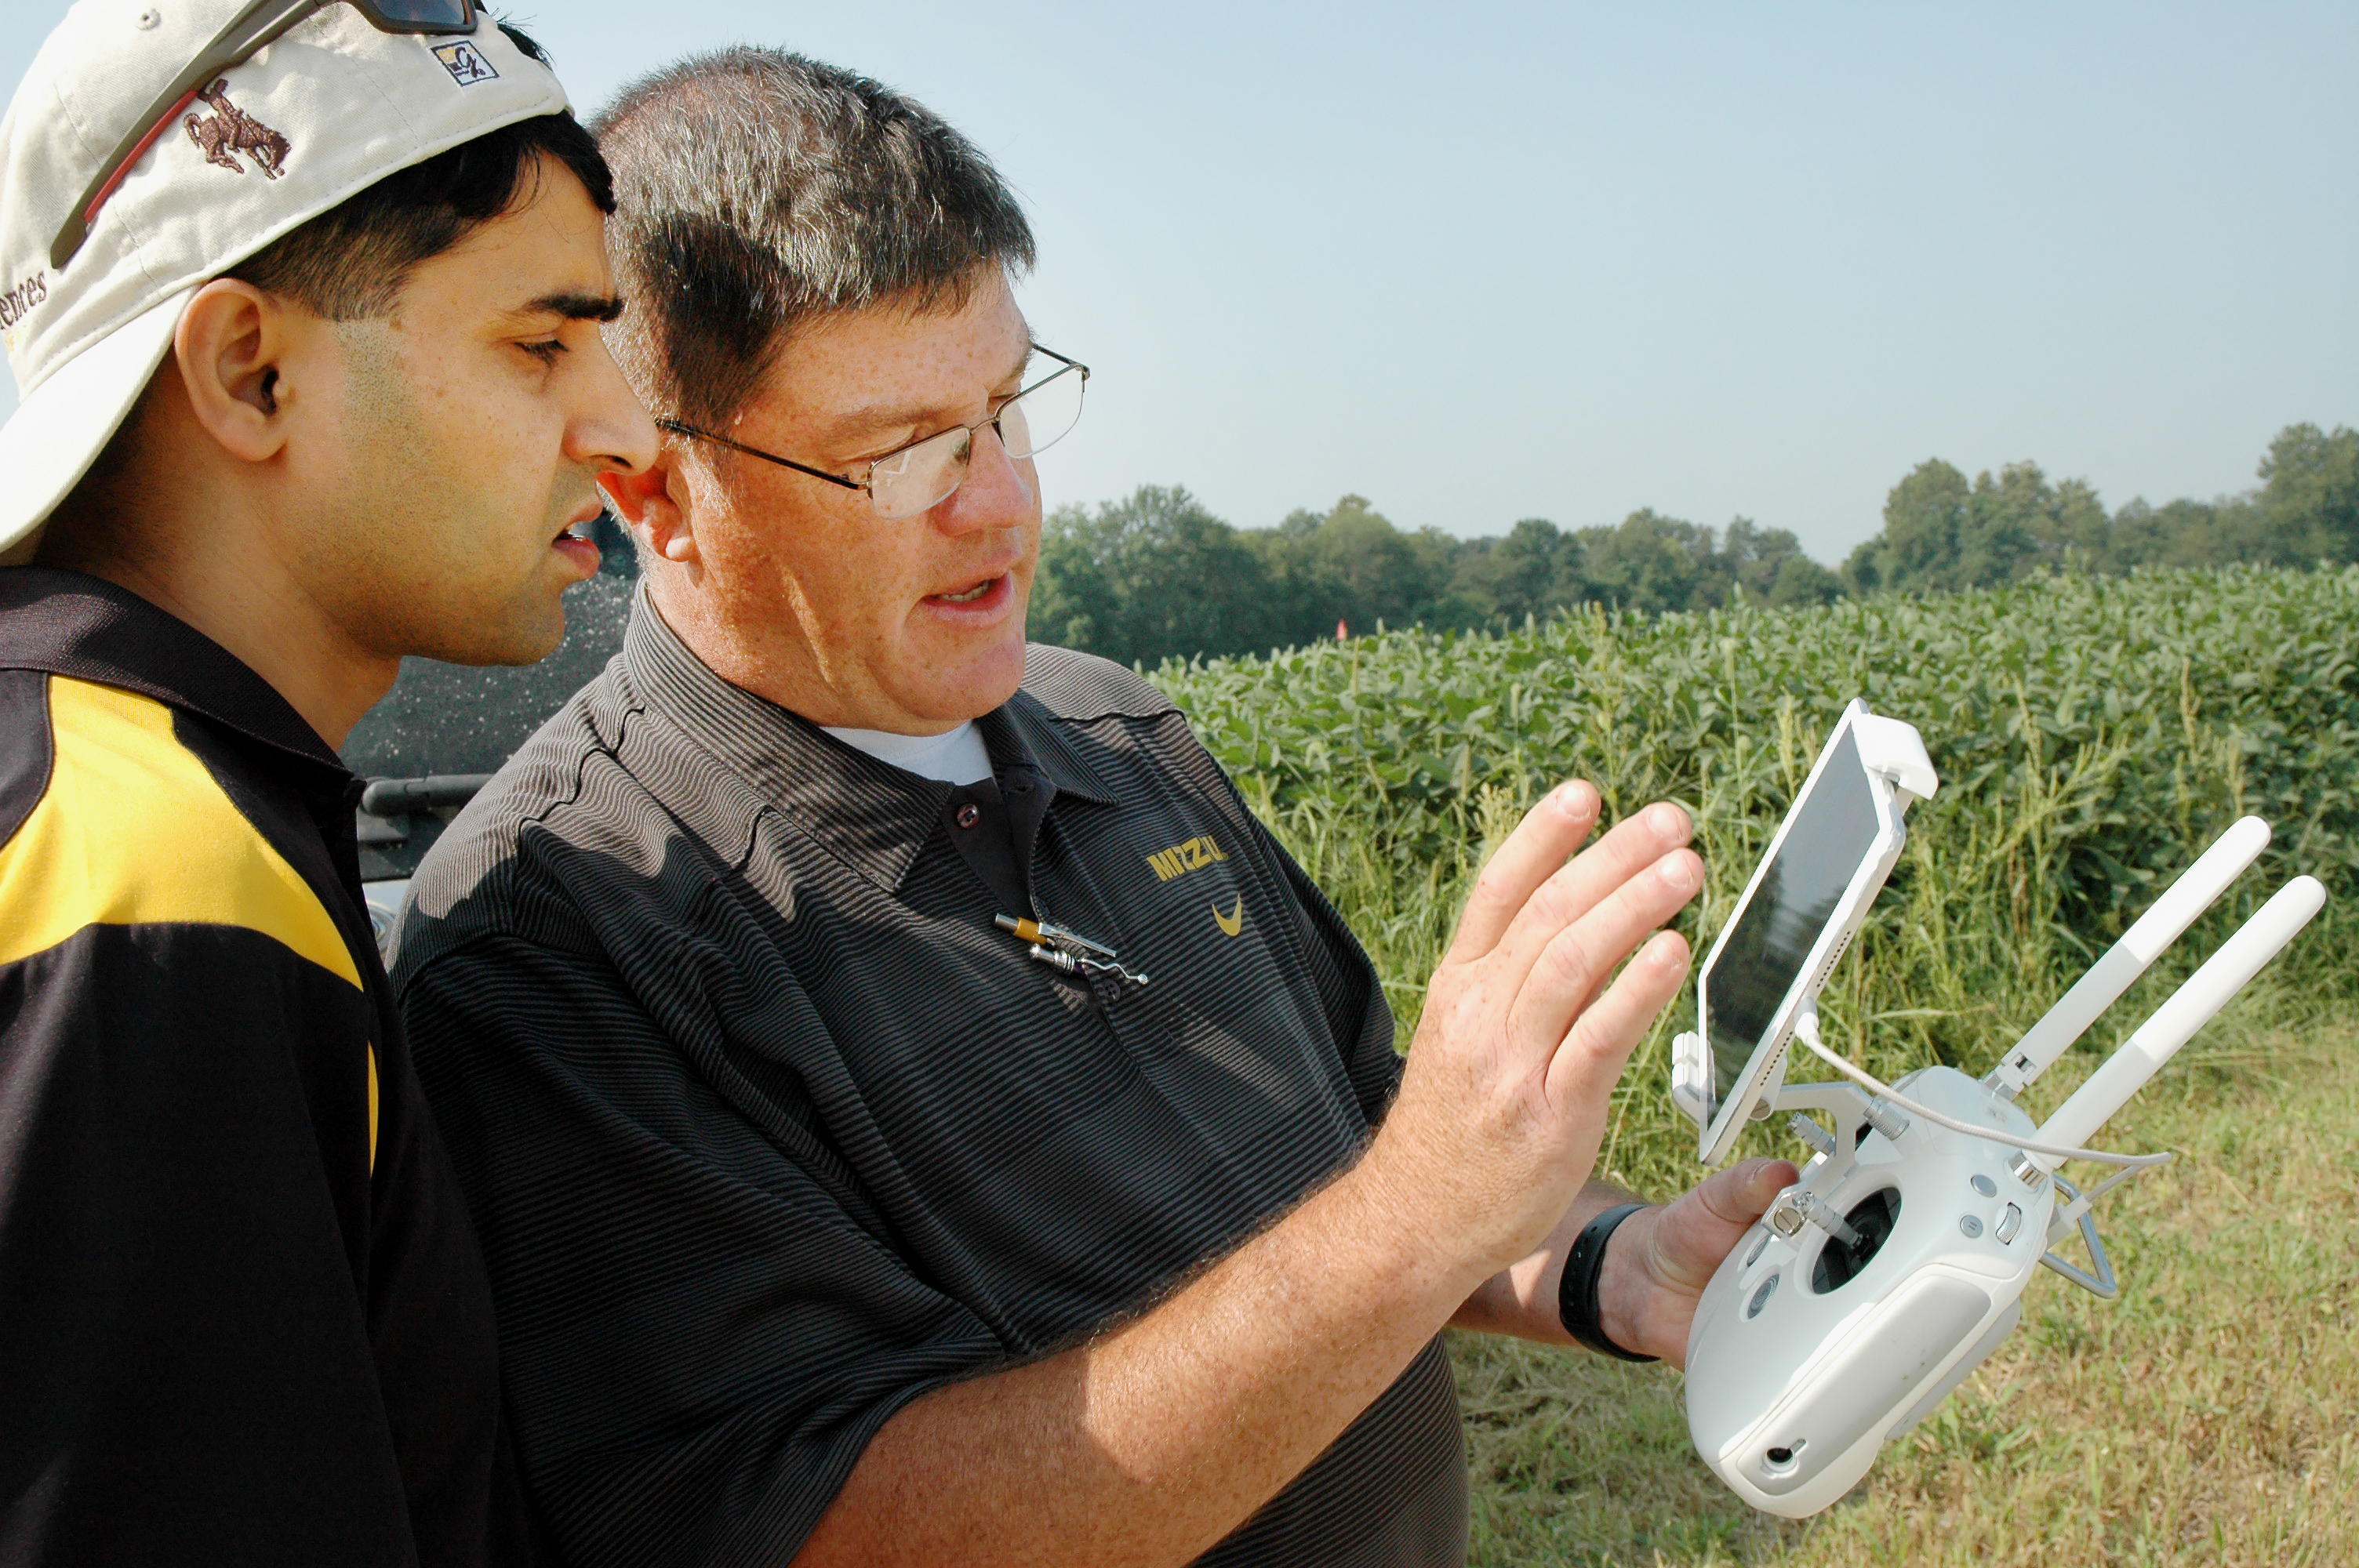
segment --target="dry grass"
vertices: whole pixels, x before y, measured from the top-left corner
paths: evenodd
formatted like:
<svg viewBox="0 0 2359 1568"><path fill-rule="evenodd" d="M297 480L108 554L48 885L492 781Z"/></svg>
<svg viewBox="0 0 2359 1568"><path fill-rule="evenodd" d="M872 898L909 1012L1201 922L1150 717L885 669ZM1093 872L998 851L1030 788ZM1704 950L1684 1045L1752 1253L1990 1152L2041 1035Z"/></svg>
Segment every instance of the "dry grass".
<svg viewBox="0 0 2359 1568"><path fill-rule="evenodd" d="M2341 1024L2264 1033L2223 1028L2228 1046L2196 1044L2109 1130L2115 1146L2179 1149L2182 1161L2115 1194L2100 1218L2125 1289L2119 1302L2104 1304L2043 1271L2030 1287L2024 1326L1925 1426L1886 1452L1864 1483L1834 1509L1797 1526L1753 1513L1723 1489L1689 1450L1676 1373L1468 1336L1455 1346L1474 1463L1476 1564L2359 1564L2359 1030Z"/></svg>

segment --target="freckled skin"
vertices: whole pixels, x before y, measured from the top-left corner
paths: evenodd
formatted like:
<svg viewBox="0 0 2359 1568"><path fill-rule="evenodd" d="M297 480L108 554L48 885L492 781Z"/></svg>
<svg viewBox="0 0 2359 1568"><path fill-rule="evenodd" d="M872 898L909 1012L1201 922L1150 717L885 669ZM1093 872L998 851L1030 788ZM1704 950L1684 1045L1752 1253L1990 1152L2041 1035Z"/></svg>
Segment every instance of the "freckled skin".
<svg viewBox="0 0 2359 1568"><path fill-rule="evenodd" d="M682 519L693 540L692 559L650 561L651 589L669 623L722 676L821 723L917 734L939 733L1005 702L1022 681L1025 611L1038 557L1042 503L1034 463L1008 459L994 432L978 433L966 480L951 497L918 517L881 519L864 493L693 440L668 440L659 463L664 497L616 496L625 518L652 517L658 556ZM764 390L723 435L851 478L906 442L985 417L1018 384L1029 332L1005 279L995 270L980 277L962 308L914 314L896 304L834 316L803 330L786 345ZM951 606L940 597L995 583L980 602ZM863 423L862 410L885 411L890 417Z"/></svg>

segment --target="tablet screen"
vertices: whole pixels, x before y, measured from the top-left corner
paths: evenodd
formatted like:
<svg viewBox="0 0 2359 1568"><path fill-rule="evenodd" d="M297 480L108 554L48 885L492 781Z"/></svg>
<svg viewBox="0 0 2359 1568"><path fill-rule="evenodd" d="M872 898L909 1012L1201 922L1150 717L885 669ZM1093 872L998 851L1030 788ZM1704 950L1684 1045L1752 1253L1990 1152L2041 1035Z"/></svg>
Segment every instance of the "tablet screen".
<svg viewBox="0 0 2359 1568"><path fill-rule="evenodd" d="M1717 1105L1735 1090L1747 1065L1852 881L1878 842L1881 828L1874 798L1853 731L1845 729L1705 979L1706 1033L1712 1059Z"/></svg>

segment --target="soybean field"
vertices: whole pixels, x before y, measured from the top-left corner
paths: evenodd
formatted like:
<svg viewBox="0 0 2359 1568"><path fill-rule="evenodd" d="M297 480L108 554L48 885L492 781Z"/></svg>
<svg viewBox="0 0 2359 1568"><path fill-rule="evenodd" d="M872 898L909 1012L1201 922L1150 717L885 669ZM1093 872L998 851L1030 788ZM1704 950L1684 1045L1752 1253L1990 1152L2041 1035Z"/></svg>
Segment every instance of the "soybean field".
<svg viewBox="0 0 2359 1568"><path fill-rule="evenodd" d="M1577 774L1598 784L1610 818L1665 797L1691 811L1709 884L1683 923L1700 955L1723 921L1843 707L1854 697L1919 728L1942 779L1938 795L1913 807L1902 860L1824 999L1826 1037L1884 1074L1938 1061L1979 1073L2219 830L2247 811L2269 819L2277 837L2262 865L2183 946L2201 951L2295 871L2321 876L2334 899L2267 983L2348 991L2352 894L2359 892L2359 570L2232 569L2043 579L2003 589L1915 598L1883 596L1796 611L1737 607L1655 618L1594 610L1507 635L1392 633L1248 658L1164 664L1152 677L1182 706L1252 806L1333 899L1375 957L1407 1039L1472 874L1493 842L1553 783ZM1628 1074L1609 1170L1639 1184L1675 1176L1692 1138L1672 1125L1661 1087L1668 1041L1692 1008L1669 1013Z"/></svg>

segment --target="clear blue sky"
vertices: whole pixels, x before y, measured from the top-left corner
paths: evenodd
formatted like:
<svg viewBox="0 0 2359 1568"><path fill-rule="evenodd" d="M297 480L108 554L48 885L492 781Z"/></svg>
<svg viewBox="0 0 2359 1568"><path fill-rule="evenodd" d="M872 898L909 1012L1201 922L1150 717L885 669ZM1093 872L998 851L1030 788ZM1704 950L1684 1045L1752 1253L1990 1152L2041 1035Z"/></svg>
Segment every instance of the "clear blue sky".
<svg viewBox="0 0 2359 1568"><path fill-rule="evenodd" d="M515 12L547 42L582 107L679 52L743 40L783 45L866 71L919 97L984 146L1024 196L1042 238L1043 264L1021 294L1040 339L1096 368L1084 424L1043 463L1051 503L1108 499L1141 482L1182 483L1242 526L1358 491L1402 524L1493 533L1528 514L1586 526L1646 505L1706 524L1744 513L1832 560L1877 527L1885 492L1918 460L1940 454L1970 471L2027 458L2097 484L2109 503L2243 490L2270 435L2288 421L2359 424L2358 7L2348 4L1430 5L1310 4L750 5L744 0L572 1ZM14 81L38 39L16 28L0 44L0 76Z"/></svg>

